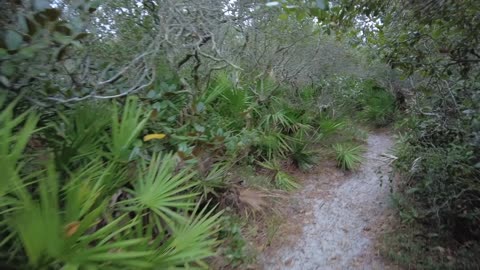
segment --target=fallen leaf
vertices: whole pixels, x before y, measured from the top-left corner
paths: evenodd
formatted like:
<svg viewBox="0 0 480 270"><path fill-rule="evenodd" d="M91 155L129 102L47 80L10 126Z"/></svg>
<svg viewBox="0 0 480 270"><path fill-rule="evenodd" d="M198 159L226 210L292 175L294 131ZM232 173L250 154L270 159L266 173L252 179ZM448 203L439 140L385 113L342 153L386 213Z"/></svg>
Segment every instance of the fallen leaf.
<svg viewBox="0 0 480 270"><path fill-rule="evenodd" d="M149 134L144 136L143 140L144 142L156 139L159 139L160 140L165 138L166 136L167 135L162 133L159 133L155 134Z"/></svg>

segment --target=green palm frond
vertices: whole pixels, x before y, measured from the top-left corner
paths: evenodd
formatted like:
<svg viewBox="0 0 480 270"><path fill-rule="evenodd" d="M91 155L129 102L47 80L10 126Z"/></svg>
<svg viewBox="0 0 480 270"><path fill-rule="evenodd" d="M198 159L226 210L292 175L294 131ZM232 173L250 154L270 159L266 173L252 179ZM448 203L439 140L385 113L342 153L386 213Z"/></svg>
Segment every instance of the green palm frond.
<svg viewBox="0 0 480 270"><path fill-rule="evenodd" d="M329 136L333 134L340 129L342 129L346 125L344 121L337 119L328 118L325 118L321 119L318 125L319 129L319 134L324 138Z"/></svg>
<svg viewBox="0 0 480 270"><path fill-rule="evenodd" d="M260 126L265 130L273 129L276 130L292 130L294 127L294 121L287 115L286 111L282 110L280 110L273 113L267 114L265 114L260 122Z"/></svg>
<svg viewBox="0 0 480 270"><path fill-rule="evenodd" d="M292 150L288 142L289 137L279 132L271 131L270 132L262 133L258 139L257 145L259 146L260 154L262 156L266 159L270 159L278 157L287 157L287 154Z"/></svg>
<svg viewBox="0 0 480 270"><path fill-rule="evenodd" d="M228 88L227 88L223 85L217 85L209 88L203 96L202 98L202 102L206 105L210 104L214 101L225 92Z"/></svg>
<svg viewBox="0 0 480 270"><path fill-rule="evenodd" d="M123 163L128 157L132 144L145 124L142 111L136 99L129 98L120 119L118 117L120 109L114 105L110 138L106 135L110 124L104 118L110 117L108 113L98 119L88 114L88 106L76 108L72 113L60 116L64 121L64 129L59 129L69 146L77 150L69 152L72 160L82 162L57 162L56 151L33 164L26 156L25 149L30 137L35 130L38 117L29 112L14 117L13 103L0 113L0 168L3 172L0 194L0 230L3 237L0 241L0 258L6 261L6 265L17 265L21 268L44 269L150 269L209 268L203 260L213 255L221 212L206 206L200 210L197 201L200 194L194 172L188 168L180 168L176 158L173 154L153 155L150 161L141 160L138 170ZM215 187L220 184L226 166L219 166L205 175L206 186ZM101 149L104 142L113 155L104 155ZM133 180L125 178L137 174Z"/></svg>
<svg viewBox="0 0 480 270"><path fill-rule="evenodd" d="M227 113L231 116L235 117L239 117L245 110L247 110L250 104L250 97L246 91L241 89L229 89L224 91L222 96L223 100L222 104L220 111Z"/></svg>
<svg viewBox="0 0 480 270"><path fill-rule="evenodd" d="M117 190L125 180L118 175L119 167L114 163L107 165L102 163L101 159L97 159L92 161L85 166L75 172L70 174L70 178L68 182L64 184L64 195L66 200L64 204L65 218L68 221L73 221L81 219L81 217L86 215L90 210L93 207L103 200L103 198Z"/></svg>
<svg viewBox="0 0 480 270"><path fill-rule="evenodd" d="M304 103L308 103L313 101L317 93L317 89L313 87L309 86L310 87L305 87L300 90L299 93L301 98Z"/></svg>
<svg viewBox="0 0 480 270"><path fill-rule="evenodd" d="M32 134L34 133L39 117L34 114L30 111L26 111L18 116L14 117L14 109L18 100L18 99L2 109L0 116L0 170L2 174L0 182L0 197L7 193L13 189L19 191L23 190L21 187L22 185L20 181L20 170L22 167L23 153ZM3 104L0 101L0 108Z"/></svg>
<svg viewBox="0 0 480 270"><path fill-rule="evenodd" d="M104 169L100 166L93 168L84 168L76 174L66 186L60 186L59 176L50 160L45 171L34 183L39 191L38 198L34 195L18 198L18 202L21 206L7 215L8 225L8 230L17 235L20 241L18 242L28 258L28 264L32 267L37 268L43 265L62 265L68 269L77 269L81 266L87 266L99 268L107 267L125 267L137 262L137 266L151 267L151 259L154 253L151 249L139 249L141 243L146 243L148 239L140 238L132 238L123 232L130 230L138 221L138 219L129 219L127 215L116 218L112 218L110 223L98 230L94 230L105 211L108 202L101 195L103 185L98 184Z"/></svg>
<svg viewBox="0 0 480 270"><path fill-rule="evenodd" d="M357 168L361 163L363 159L362 154L363 150L363 146L355 146L347 144L334 144L333 147L336 154L336 158L338 166L344 170L353 170Z"/></svg>
<svg viewBox="0 0 480 270"><path fill-rule="evenodd" d="M313 138L308 137L303 133L299 132L297 136L292 139L291 148L292 150L290 156L293 161L297 167L304 171L308 171L317 163L319 154L317 150L315 150L313 143L312 145Z"/></svg>
<svg viewBox="0 0 480 270"><path fill-rule="evenodd" d="M262 167L275 172L278 171L282 170L281 169L280 163L276 160L272 159L273 160L268 160L263 162L259 162L259 165Z"/></svg>
<svg viewBox="0 0 480 270"><path fill-rule="evenodd" d="M222 212L214 213L215 208L208 210L208 205L199 211L199 206L197 205L193 212L192 216L185 222L174 227L172 238L164 244L157 254L159 254L155 262L158 265L162 265L166 269L207 269L208 267L203 260L215 254L214 248L218 243L215 236L220 229L220 217Z"/></svg>
<svg viewBox="0 0 480 270"><path fill-rule="evenodd" d="M229 168L231 167L227 164L223 163L215 163L206 175L199 180L199 187L202 193L202 198L207 198L208 194L212 194L217 196L216 189L222 188L226 186L225 179Z"/></svg>
<svg viewBox="0 0 480 270"><path fill-rule="evenodd" d="M226 90L233 89L234 87L232 83L229 79L227 74L223 73L216 75L215 81L212 84L203 94L201 98L202 102L207 105L210 104L223 94Z"/></svg>
<svg viewBox="0 0 480 270"><path fill-rule="evenodd" d="M282 170L280 163L276 160L272 159L264 162L260 162L259 165L273 172L273 180L277 188L288 191L292 191L297 189L300 188L300 184L297 183L292 176Z"/></svg>
<svg viewBox="0 0 480 270"><path fill-rule="evenodd" d="M286 116L290 119L291 123L291 127L288 127L285 131L289 132L308 131L312 130L313 128L312 124L313 122L312 116L308 114L304 107L300 108L293 106L289 104L284 104L283 106L285 113Z"/></svg>
<svg viewBox="0 0 480 270"><path fill-rule="evenodd" d="M283 190L290 191L296 190L296 189L300 188L300 184L297 183L292 176L282 171L278 171L275 177L275 183L277 187Z"/></svg>
<svg viewBox="0 0 480 270"><path fill-rule="evenodd" d="M70 112L65 114L59 113L59 118L63 121L59 124L55 125L57 134L62 134L62 140L56 143L62 148L59 153L57 159L66 165L70 159L75 158L79 159L88 156L93 156L101 152L102 147L107 141L106 131L110 123L110 119L112 112L109 107L105 106L100 103L97 102L93 103L79 104Z"/></svg>
<svg viewBox="0 0 480 270"><path fill-rule="evenodd" d="M122 161L128 160L130 158L131 150L131 146L144 127L148 119L143 113L142 106L138 103L138 98L132 96L127 98L125 105L123 107L123 113L120 119L118 119L119 113L118 105L114 103L113 107L110 150L114 157Z"/></svg>
<svg viewBox="0 0 480 270"><path fill-rule="evenodd" d="M191 210L196 205L192 200L200 194L191 192L192 188L199 184L193 181L194 172L190 172L185 168L177 173L175 171L177 164L176 157L172 154L166 154L164 155L154 155L148 165L143 161L138 179L133 183L134 187L130 192L135 198L121 202L127 206L132 204L127 209L135 210L148 209L170 224L172 224L176 221L181 221L185 218L178 212Z"/></svg>

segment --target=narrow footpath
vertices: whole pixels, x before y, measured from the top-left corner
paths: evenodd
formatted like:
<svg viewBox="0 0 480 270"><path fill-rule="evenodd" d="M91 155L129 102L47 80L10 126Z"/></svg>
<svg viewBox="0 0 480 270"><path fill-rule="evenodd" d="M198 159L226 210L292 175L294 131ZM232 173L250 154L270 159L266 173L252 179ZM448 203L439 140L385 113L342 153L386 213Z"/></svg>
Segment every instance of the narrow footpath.
<svg viewBox="0 0 480 270"><path fill-rule="evenodd" d="M363 163L357 171L345 173L331 166L322 166L314 173L308 175L303 189L294 194L289 205L291 214L285 222L285 226L290 227L290 231L299 231L296 235L290 236L280 230L276 236L278 240L263 252L260 260L263 268L269 270L291 269L296 270L339 269L396 269L386 265L379 255L375 246L376 236L384 230L393 215L389 202L390 188L389 177L391 159L388 154L393 144L391 136L384 132L370 134L367 143Z"/></svg>

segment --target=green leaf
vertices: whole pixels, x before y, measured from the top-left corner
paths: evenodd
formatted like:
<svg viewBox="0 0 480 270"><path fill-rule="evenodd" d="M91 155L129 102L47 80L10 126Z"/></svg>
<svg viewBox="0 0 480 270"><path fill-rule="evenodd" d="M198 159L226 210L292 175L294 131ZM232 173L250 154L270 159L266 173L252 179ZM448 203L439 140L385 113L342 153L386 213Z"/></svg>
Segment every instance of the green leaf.
<svg viewBox="0 0 480 270"><path fill-rule="evenodd" d="M10 83L8 79L4 76L0 76L0 83L4 85L6 87L10 87Z"/></svg>
<svg viewBox="0 0 480 270"><path fill-rule="evenodd" d="M203 102L199 102L196 106L196 110L197 112L201 112L205 111L205 107L206 108L204 103Z"/></svg>
<svg viewBox="0 0 480 270"><path fill-rule="evenodd" d="M8 30L5 36L5 43L6 45L9 50L15 50L19 48L23 41L23 40L22 36L18 33L14 31L10 30Z"/></svg>
<svg viewBox="0 0 480 270"><path fill-rule="evenodd" d="M6 76L10 76L14 74L15 72L15 65L10 62L4 62L0 67L0 73Z"/></svg>
<svg viewBox="0 0 480 270"><path fill-rule="evenodd" d="M280 14L279 19L282 20L288 20L289 16L289 15L285 13L281 13L283 14Z"/></svg>
<svg viewBox="0 0 480 270"><path fill-rule="evenodd" d="M415 188L411 188L406 191L406 194L413 194L419 191L421 189L417 187L413 187Z"/></svg>
<svg viewBox="0 0 480 270"><path fill-rule="evenodd" d="M296 15L297 20L301 20L300 21L306 18L307 14L303 11L298 11L296 14Z"/></svg>
<svg viewBox="0 0 480 270"><path fill-rule="evenodd" d="M29 47L22 48L19 52L19 56L20 55L25 58L33 58L35 56L36 48L35 48L31 46Z"/></svg>
<svg viewBox="0 0 480 270"><path fill-rule="evenodd" d="M150 90L147 95L147 98L152 99L154 99L155 98L157 94L154 90Z"/></svg>
<svg viewBox="0 0 480 270"><path fill-rule="evenodd" d="M27 28L29 37L30 36L33 36L37 31L37 26L33 18L27 16L25 19L28 29Z"/></svg>
<svg viewBox="0 0 480 270"><path fill-rule="evenodd" d="M67 72L72 73L76 70L76 64L74 60L72 59L68 59L64 61L64 66L67 71Z"/></svg>
<svg viewBox="0 0 480 270"><path fill-rule="evenodd" d="M72 38L68 36L62 34L58 32L54 32L53 35L54 40L64 45L69 44L72 40Z"/></svg>
<svg viewBox="0 0 480 270"><path fill-rule="evenodd" d="M194 127L196 131L201 133L205 132L205 127L201 125L195 123L194 126Z"/></svg>

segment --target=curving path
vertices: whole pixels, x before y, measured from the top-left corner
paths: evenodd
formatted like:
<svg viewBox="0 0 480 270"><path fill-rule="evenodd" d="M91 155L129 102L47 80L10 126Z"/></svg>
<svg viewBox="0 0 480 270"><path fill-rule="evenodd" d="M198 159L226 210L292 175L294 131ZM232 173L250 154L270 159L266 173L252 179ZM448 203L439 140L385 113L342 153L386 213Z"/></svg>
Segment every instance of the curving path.
<svg viewBox="0 0 480 270"><path fill-rule="evenodd" d="M334 169L330 171L308 176L307 183L303 189L295 195L292 204L296 206L291 222L294 226L301 226L300 233L287 244L283 243L265 250L260 261L264 269L279 270L283 269L304 270L329 269L394 269L384 264L375 248L375 234L386 225L385 221L389 215L389 194L390 186L388 181L389 165L390 160L383 155L389 151L393 144L390 136L384 132L369 135L367 146L367 150L364 154L365 160L358 171L346 174ZM287 236L276 234L280 238Z"/></svg>

